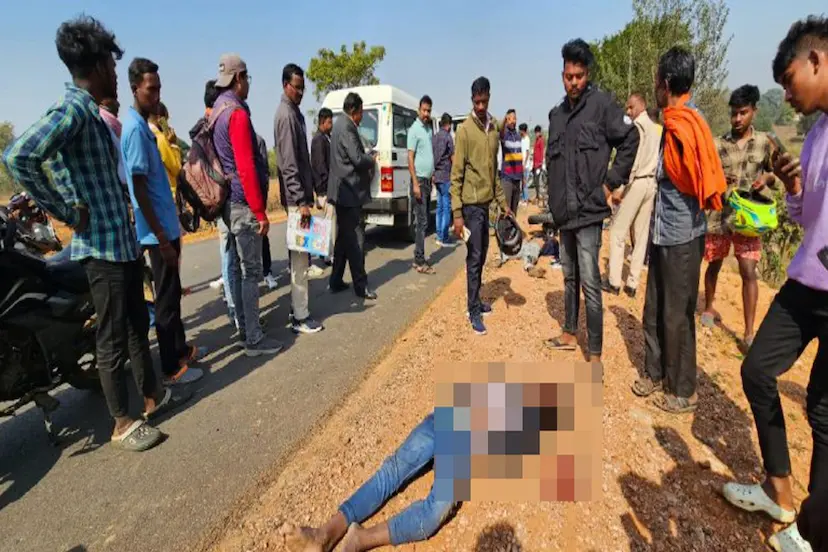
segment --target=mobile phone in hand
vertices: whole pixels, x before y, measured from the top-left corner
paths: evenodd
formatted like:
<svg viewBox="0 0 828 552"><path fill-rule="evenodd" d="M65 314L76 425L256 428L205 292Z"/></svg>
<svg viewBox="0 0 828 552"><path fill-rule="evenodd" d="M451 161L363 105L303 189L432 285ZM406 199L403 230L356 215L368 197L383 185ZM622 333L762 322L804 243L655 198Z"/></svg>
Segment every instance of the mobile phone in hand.
<svg viewBox="0 0 828 552"><path fill-rule="evenodd" d="M823 266L828 270L828 246L826 246L819 251L817 255Z"/></svg>
<svg viewBox="0 0 828 552"><path fill-rule="evenodd" d="M788 152L784 145L776 134L770 131L767 135L771 142L774 150L771 155L772 162L775 162L778 157Z"/></svg>

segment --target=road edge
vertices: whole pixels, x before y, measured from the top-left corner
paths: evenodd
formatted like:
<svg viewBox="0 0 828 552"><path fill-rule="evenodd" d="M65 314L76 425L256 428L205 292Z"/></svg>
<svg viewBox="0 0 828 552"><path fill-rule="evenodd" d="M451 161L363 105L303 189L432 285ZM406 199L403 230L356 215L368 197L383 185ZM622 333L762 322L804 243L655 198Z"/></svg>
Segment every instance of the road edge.
<svg viewBox="0 0 828 552"><path fill-rule="evenodd" d="M444 283L437 287L430 300L422 303L409 322L395 333L389 343L373 355L368 362L360 378L314 422L307 434L293 443L287 450L281 459L265 468L256 477L255 481L230 506L230 512L221 519L209 524L209 528L205 531L194 546L188 549L188 552L210 552L228 532L231 527L239 525L265 491L275 483L299 451L330 421L336 410L348 401L353 395L359 391L365 382L388 356L400 338L421 320L434 302L443 295L450 286L465 273L465 263Z"/></svg>

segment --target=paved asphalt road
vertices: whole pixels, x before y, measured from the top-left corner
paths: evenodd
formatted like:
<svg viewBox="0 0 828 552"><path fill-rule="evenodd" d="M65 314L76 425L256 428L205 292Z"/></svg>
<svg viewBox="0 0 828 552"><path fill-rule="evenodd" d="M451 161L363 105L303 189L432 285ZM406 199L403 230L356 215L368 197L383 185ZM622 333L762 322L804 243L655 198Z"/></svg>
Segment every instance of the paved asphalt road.
<svg viewBox="0 0 828 552"><path fill-rule="evenodd" d="M359 384L373 361L421 311L462 266L464 249L444 249L432 256L438 275L424 277L410 270L413 246L400 243L385 229L369 230L367 262L370 286L378 290L379 302L364 305L349 292L333 296L326 292L327 275L311 282L311 311L327 326L323 333L295 338L285 325L289 311L289 278L286 274L285 229L283 224L271 228L271 246L282 286L271 292L263 288L262 307L272 333L287 343L286 351L274 358L248 358L229 345L231 336L222 300L207 284L219 274L218 242L212 240L186 246L183 253L184 285L194 286L194 293L182 301L189 338L212 349L205 363L209 373L192 388L196 392L191 403L159 424L170 439L152 451L139 454L123 452L106 445L112 428L102 396L67 388L55 393L63 404L53 417L63 443L58 449L47 442L39 410L32 408L0 423L0 552L166 551L191 549L214 525L221 523L242 497L260 482L339 400ZM138 414L135 393L131 404ZM431 237L426 248L434 250Z"/></svg>

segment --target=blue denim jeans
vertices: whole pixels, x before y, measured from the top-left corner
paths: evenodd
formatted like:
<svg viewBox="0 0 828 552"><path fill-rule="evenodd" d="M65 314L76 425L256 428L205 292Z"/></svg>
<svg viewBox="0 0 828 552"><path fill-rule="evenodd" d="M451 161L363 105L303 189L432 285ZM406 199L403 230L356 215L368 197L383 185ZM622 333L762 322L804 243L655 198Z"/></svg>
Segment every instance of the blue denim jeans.
<svg viewBox="0 0 828 552"><path fill-rule="evenodd" d="M233 327L238 327L238 324L235 313L235 308L232 294L233 284L230 268L231 260L227 254L227 236L229 231L223 219L220 216L217 220L217 226L219 233L219 249L220 253L222 277L223 281L224 298L228 311L228 315L230 322Z"/></svg>
<svg viewBox="0 0 828 552"><path fill-rule="evenodd" d="M432 413L427 416L409 435L400 447L386 459L380 469L354 494L338 508L346 518L348 525L352 523L361 523L370 517L408 481L434 459L435 439L434 417ZM454 507L453 503L436 501L433 485L427 498L413 503L388 521L391 544L395 546L407 543L425 540L434 534L444 522Z"/></svg>
<svg viewBox="0 0 828 552"><path fill-rule="evenodd" d="M603 310L599 256L602 238L602 226L600 222L573 230L560 230L560 258L564 279L565 322L562 331L572 335L577 335L580 305L581 288L585 299L589 355L601 355L603 336Z"/></svg>
<svg viewBox="0 0 828 552"><path fill-rule="evenodd" d="M247 345L254 345L264 337L259 320L259 283L263 278L262 255L262 237L258 233L259 223L247 205L228 202L225 208L225 221L229 230L226 241L226 253L230 264L228 274L232 281L230 287L239 331L244 333Z"/></svg>
<svg viewBox="0 0 828 552"><path fill-rule="evenodd" d="M438 193L437 198L436 227L436 232L438 240L443 243L449 242L449 229L452 222L450 191L450 182L439 182L436 184Z"/></svg>

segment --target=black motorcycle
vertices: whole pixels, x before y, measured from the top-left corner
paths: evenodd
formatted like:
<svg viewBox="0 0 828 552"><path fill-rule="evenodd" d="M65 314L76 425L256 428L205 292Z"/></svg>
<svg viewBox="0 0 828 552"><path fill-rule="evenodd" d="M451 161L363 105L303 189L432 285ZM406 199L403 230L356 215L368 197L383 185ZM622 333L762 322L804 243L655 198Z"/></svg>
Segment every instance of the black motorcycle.
<svg viewBox="0 0 828 552"><path fill-rule="evenodd" d="M0 413L0 417L10 416L32 401L42 410L50 439L56 441L49 415L59 407L60 402L48 393L64 383L79 389L100 390L100 382L96 365L95 335L96 331L94 308L85 271L79 263L68 260L68 251L47 259L33 253L26 242L31 237L20 229L5 207L0 207L0 404Z"/></svg>

